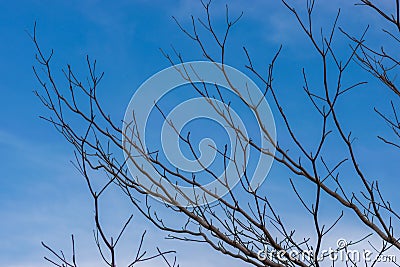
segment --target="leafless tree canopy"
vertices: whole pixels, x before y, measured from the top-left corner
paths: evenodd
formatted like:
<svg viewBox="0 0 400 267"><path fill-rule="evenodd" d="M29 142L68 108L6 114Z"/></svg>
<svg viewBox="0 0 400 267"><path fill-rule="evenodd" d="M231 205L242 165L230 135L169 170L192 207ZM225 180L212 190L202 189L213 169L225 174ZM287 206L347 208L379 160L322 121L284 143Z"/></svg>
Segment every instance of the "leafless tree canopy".
<svg viewBox="0 0 400 267"><path fill-rule="evenodd" d="M340 27L340 10L334 19L332 28L321 31L312 23L316 1L306 0L302 11L298 11L289 1L281 0L290 15L295 17L306 38L311 42L312 51L319 57L322 76L318 77L319 83L311 83L306 69L300 70L304 78L303 89L309 100L309 104L320 117L314 124L321 125L319 137L311 148L303 143L285 110L285 96L275 86L274 69L283 51L278 47L266 70L255 68L257 60L247 48L242 49L246 57L245 68L263 86L264 96L276 108L275 121L284 125L290 140L284 144L271 138L271 134L258 120L263 137L274 147L275 153L249 138L233 122L229 105L219 105L230 101L216 85L217 98L209 94L209 84L190 83L195 93L206 99L208 103L236 133L236 148L244 154L249 149L273 158L277 166L291 173L290 177L291 191L298 199L312 223L309 227L314 233L312 237L299 235L294 227L288 227L283 216L262 189L251 190L246 170L236 162L240 182L233 190L226 181L220 180L221 184L231 190L226 196L206 205L196 205L199 198L216 193L203 188L195 173L189 174L172 167L159 157L158 152L145 150L141 143L144 137L139 135L135 128L135 121L126 122L129 132L123 131L121 118L111 118L101 104L104 100L98 98L97 92L104 74L97 70L96 62L87 57L88 79L82 82L69 65L63 70L66 81L56 81L52 65L53 51L47 53L40 48L35 26L32 38L37 50L34 71L42 89L34 92L51 114L44 118L75 147L75 166L85 179L94 202L96 230L95 239L103 259L110 266L116 266L115 251L119 240L132 217L129 218L116 238L109 238L102 228L98 202L104 191L111 186L118 186L131 202L135 209L157 227L165 231L171 239L203 243L224 254L255 266L319 266L323 263L319 257L297 258L289 253L293 250L304 252L311 250L331 264L328 253L323 253L326 237L346 214L351 214L359 225L368 229L373 236L381 240L380 247L374 246L375 254L384 255L388 250L400 252L399 234L395 228L399 226L400 214L392 208L391 202L380 189L378 180L374 180L363 168L353 142L355 138L349 128L343 126L344 117L339 115L337 103L346 100L347 93L365 84L363 80L346 86L349 66L357 64L382 83L382 90L392 91L393 101L389 103L391 114L375 110L392 131L386 135L377 137L385 144L400 149L400 124L397 112L400 90L395 80L399 63L396 52L386 48L383 42L379 48L369 46L366 36L368 29L360 33L351 33ZM216 32L211 14L212 4L203 1L204 16L200 18L192 17L191 27L186 27L174 18L179 28L187 38L191 39L208 62L222 63L221 72L225 72L226 48L231 30L240 22L241 15L231 18L227 5L225 32ZM136 178L148 175L147 169L137 164L137 173L130 174L127 167L127 161L137 162L136 156L146 160L163 180L203 190L195 199L178 190L172 193L166 189L157 177L146 177L154 182L154 188L143 188ZM395 44L399 45L400 17L399 0L393 1L393 10L387 11L381 8L380 1L362 0L354 9L369 8L386 21L387 26L383 31ZM333 221L322 220L320 214L326 200L341 207ZM341 58L334 46L335 38L346 38L351 47L347 57ZM57 266L77 266L73 257L71 262L48 246L43 244L57 258L48 260ZM177 129L178 137L192 153L198 164L202 164L189 136L182 136ZM173 50L171 54L161 51L172 66L186 61L178 51ZM138 252L131 265L157 256L164 257L168 251L147 257L140 250L143 239L139 243ZM225 150L215 148L220 162L225 166L229 162L235 164L235 158L231 157ZM108 182L100 188L94 187L94 172L101 172L108 177ZM313 193L313 202L308 201L297 184L304 181ZM346 156L334 155L327 149L327 142L333 142L337 147L341 147ZM205 37L214 39L219 52L218 57L209 51L210 44L204 42ZM379 262L355 262L350 259L344 263L349 266L364 265L373 266ZM261 257L257 252L265 249L282 252L268 257ZM190 205L183 206L176 202L176 194L183 194ZM350 178L359 186L358 191L349 189L344 180ZM214 180L219 176L205 165L203 173ZM257 116L259 112L257 105L245 102L249 109ZM129 141L134 150L127 151L121 140ZM182 70L181 76L191 83L193 78ZM353 240L340 249L346 250L360 240ZM158 203L151 196L162 198L165 204ZM166 260L166 264L171 266L177 263ZM122 151L129 155L126 161L122 155ZM231 77L225 75L229 84ZM173 122L168 122L170 127L174 127ZM160 107L159 112L164 115Z"/></svg>

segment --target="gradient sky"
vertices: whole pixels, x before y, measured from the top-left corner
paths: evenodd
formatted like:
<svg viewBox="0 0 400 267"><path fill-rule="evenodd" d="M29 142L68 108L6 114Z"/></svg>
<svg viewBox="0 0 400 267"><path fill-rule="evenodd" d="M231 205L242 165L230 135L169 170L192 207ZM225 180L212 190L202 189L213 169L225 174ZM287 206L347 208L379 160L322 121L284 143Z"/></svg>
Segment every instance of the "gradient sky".
<svg viewBox="0 0 400 267"><path fill-rule="evenodd" d="M33 1L11 2L0 2L0 93L0 159L2 171L0 185L0 259L1 266L49 266L42 257L49 254L39 244L43 241L68 253L70 249L70 234L75 234L78 250L78 258L81 266L94 266L99 260L91 231L94 227L92 203L84 181L70 163L73 156L72 147L47 123L37 117L48 114L31 91L39 88L31 67L35 62L35 49L27 33L31 31L36 20L38 37L43 49L55 49L53 68L58 80L62 83L61 69L70 63L75 71L85 77L85 55L98 60L98 68L106 72L100 91L105 109L115 118L121 120L132 93L151 75L170 65L162 56L158 48L171 52L170 45L174 45L188 61L203 59L197 47L183 35L170 16L175 16L185 25L189 25L190 14L203 16L199 1L181 1L143 0L107 2L94 0L74 1ZM301 67L305 67L314 82L320 82L317 56L310 49L310 45L287 9L278 1L272 2L259 0L251 1L228 1L232 15L245 14L233 31L228 43L227 63L244 71L245 57L241 49L245 45L252 55L258 68L265 68L279 45L284 45L276 70L276 84L300 137L306 144L312 144L318 126L313 123L314 116L301 89ZM374 106L388 112L387 104L391 97L390 92L371 79L369 84L349 94L338 106L346 127L352 128L359 141L357 148L363 166L373 178L382 178L381 186L392 200L400 183L398 176L398 152L376 140L377 134L391 134L373 111ZM127 262L131 250L135 251L136 241L144 229L148 229L147 248L153 253L156 245L163 249L174 249L178 251L177 257L182 266L219 266L223 264L243 264L218 254L203 246L163 240L166 234L158 231L136 214L117 190L110 193L104 206L105 222L111 233L116 233L124 220L133 212L135 217L121 246L120 266ZM357 35L369 24L373 25L368 36L371 44L379 43L381 36L378 31L383 22L367 9L353 6L355 1L342 0L317 3L315 24L324 27L332 24L338 7L343 7L339 25ZM285 178L285 185L273 183L278 207L286 206L278 197L287 195L287 173L273 167L270 179L275 182ZM348 40L338 32L335 47L343 56L349 53ZM369 80L368 75L353 66L346 81ZM223 19L225 2L215 1L211 12L217 20ZM289 218L294 218L303 212L297 202L281 212ZM356 234L365 230L352 227L351 220L340 226L342 230ZM277 120L278 140L286 142L282 121ZM160 266L156 259L141 266ZM332 146L332 153L337 153L336 148Z"/></svg>

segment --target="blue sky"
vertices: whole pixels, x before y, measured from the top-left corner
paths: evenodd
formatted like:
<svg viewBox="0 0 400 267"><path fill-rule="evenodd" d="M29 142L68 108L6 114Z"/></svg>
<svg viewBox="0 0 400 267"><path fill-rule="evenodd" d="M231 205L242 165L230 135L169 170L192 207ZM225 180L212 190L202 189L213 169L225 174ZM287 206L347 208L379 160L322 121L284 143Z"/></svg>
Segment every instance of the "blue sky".
<svg viewBox="0 0 400 267"><path fill-rule="evenodd" d="M0 7L0 55L0 113L0 159L2 170L0 185L0 259L3 266L47 266L42 258L47 253L40 245L40 240L69 252L70 234L75 234L82 266L93 266L98 258L92 234L93 224L93 210L88 191L83 180L69 162L73 158L72 147L48 124L37 117L48 113L31 91L39 88L32 71L35 51L26 31L31 32L36 20L39 41L44 49L54 48L55 52L53 66L58 80L62 82L61 68L70 63L75 71L85 77L85 55L98 60L98 68L106 72L100 92L105 109L115 118L121 119L132 94L148 77L170 65L162 56L159 47L169 51L171 43L190 61L203 59L197 47L181 33L171 17L176 16L184 25L188 25L191 14L203 16L198 1L151 1L143 0L110 2L94 1L45 1L1 2ZM278 0L274 3L258 0L249 5L246 1L229 1L232 14L237 16L242 10L245 14L239 24L234 28L228 44L227 63L241 70L246 62L241 47L246 46L255 60L255 66L265 68L281 42L284 46L276 70L276 84L287 108L287 112L305 143L312 144L317 125L313 123L313 114L301 88L301 66L305 67L314 82L320 82L318 61L309 44L291 15ZM396 179L398 152L376 141L375 135L388 133L387 129L372 110L373 105L388 112L387 104L392 95L378 83L371 81L368 85L350 93L339 105L345 125L352 128L360 143L357 148L364 167L372 177L382 177L382 185L389 198L393 199L400 182ZM143 229L149 229L147 244L149 252L154 251L155 243L165 249L176 249L182 266L218 266L222 263L239 263L198 245L163 240L165 235L146 223L139 215L135 213L134 222L122 244L121 267L127 259L132 240L139 237ZM368 36L372 43L379 43L381 36L378 31L383 22L366 9L352 7L353 1L337 0L317 4L315 23L324 26L331 25L338 7L342 7L341 26L358 35L368 22L373 25ZM132 212L128 202L116 191L109 192L108 201L104 203L105 222L111 232L116 232L122 222ZM283 205L278 196L287 194L287 173L273 167L270 178L278 207ZM217 20L223 19L225 2L215 1L212 11ZM351 74L345 79L349 82L360 79L369 79L365 73L354 67ZM349 53L346 39L338 33L337 49L344 55ZM293 219L297 215L298 202L282 213ZM281 121L277 120L278 140L285 142L286 138ZM351 220L339 226L346 231L364 231L352 229ZM153 261L142 266L157 266L158 261ZM284 185L278 183L281 178L286 180ZM339 153L332 145L332 153ZM111 215L117 219L111 220L107 215Z"/></svg>

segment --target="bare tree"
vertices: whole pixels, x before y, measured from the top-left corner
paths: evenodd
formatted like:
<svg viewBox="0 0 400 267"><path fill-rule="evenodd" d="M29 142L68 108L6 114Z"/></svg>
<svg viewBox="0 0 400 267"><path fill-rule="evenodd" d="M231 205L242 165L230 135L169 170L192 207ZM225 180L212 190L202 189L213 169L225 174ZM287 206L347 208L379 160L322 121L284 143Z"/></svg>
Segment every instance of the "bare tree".
<svg viewBox="0 0 400 267"><path fill-rule="evenodd" d="M134 215L130 215L122 227L116 238L108 236L102 225L100 217L100 200L105 191L115 182L117 176L112 177L107 173L104 174L109 178L106 183L95 186L90 178L90 169L96 170L92 165L88 166L86 159L86 139L92 130L91 122L79 144L75 136L66 137L70 134L64 131L62 124L64 122L62 109L60 105L60 109L56 112L57 120L60 120L61 124L57 123L51 118L50 119L42 118L51 121L56 127L69 141L73 143L76 149L75 153L75 162L71 161L73 165L85 179L94 205L94 219L95 223L94 238L100 255L105 264L112 267L117 267L116 248L128 225L131 221ZM157 247L157 253L147 257L147 251L142 249L144 243L146 231L145 231L138 242L136 255L128 266L132 267L139 263L151 260L160 257L165 261L166 266L173 267L179 267L176 261L176 258L172 261L165 256L168 254L175 253L175 251L162 251ZM65 267L78 267L76 253L74 235L71 236L72 246L71 259L67 258L62 250L58 253L53 248L42 242L42 246L49 251L52 257L45 257L45 260L56 266ZM36 22L33 32L30 36L38 52L36 59L39 64L44 66L44 70L47 74L52 87L58 95L59 92L53 79L49 63L53 53L47 58L43 54L38 44L36 30ZM49 94L47 100L36 91L35 92L45 106L52 110L57 110L50 95ZM34 66L34 72L42 87L48 92L46 83L39 77ZM93 73L93 87L88 90L95 91L97 86L97 82L103 77L96 78ZM72 87L72 80L70 80L70 92L74 95ZM89 68L92 72L92 66L87 58ZM95 71L95 66L96 62L93 63L93 71ZM73 75L69 66L69 75ZM92 116L91 121L95 118L91 110ZM79 114L81 112L76 109Z"/></svg>
<svg viewBox="0 0 400 267"><path fill-rule="evenodd" d="M388 46L396 47L400 41L398 34L400 30L400 21L399 14L400 12L399 1L393 1L393 6L394 8L393 14L391 10L386 11L380 8L379 4L371 1L361 1L360 5L366 6L377 12L378 15L385 19L388 23L388 28L381 29L390 39L391 43L383 44L377 49L366 44L364 40L348 35L347 35L360 49L356 54L359 65L367 71L374 77L380 81L387 88L393 92L396 99L400 96L400 92L396 81L395 81L399 63L396 53L391 49ZM399 138L400 123L397 114L396 106L393 101L390 104L393 113L391 118L377 110L376 111L389 126L393 131L395 138ZM398 141L390 141L383 137L379 136L379 139L386 143L394 146L400 148Z"/></svg>
<svg viewBox="0 0 400 267"><path fill-rule="evenodd" d="M383 255L390 249L400 251L399 234L394 230L400 221L400 216L381 191L377 180L373 180L363 169L355 148L351 132L343 126L343 119L338 115L337 106L338 101L344 99L347 92L366 83L361 81L345 86L348 82L344 78L351 64L357 63L379 80L394 93L395 98L400 96L395 79L399 62L394 52L388 52L383 46L379 49L371 48L365 40L367 30L356 37L341 28L337 31L340 20L340 9L327 34L314 28L313 19L315 1L307 0L305 6L305 17L287 1L282 0L283 4L296 19L306 38L310 40L312 48L319 58L322 76L319 83L312 84L305 69L301 69L304 79L303 89L310 101L310 105L319 116L320 134L311 149L300 140L285 110L285 98L275 89L274 68L281 52L280 46L269 64L266 74L264 70L257 70L250 51L243 47L247 60L245 69L254 75L263 86L262 97L273 103L278 113L274 117L283 124L290 139L289 143L282 144L274 139L274 135L262 120L261 99L248 100L239 90L226 65L226 50L229 34L242 15L231 19L227 5L225 32L216 32L210 11L211 3L201 2L206 18L191 18L191 27L187 28L174 18L181 31L196 44L204 58L215 66L231 89L254 115L259 126L262 140L255 140L236 124L229 98L217 84L207 84L192 67L175 48L172 56L163 50L162 53L183 80L190 84L193 89L235 134L234 146L230 149L214 147L219 162L224 168L233 163L235 177L220 176L204 162L191 141L190 133L184 136L158 105L154 105L203 171L203 175L218 182L228 193L222 198L218 193L202 185L196 172L190 173L171 165L159 155L159 151L149 151L138 127L138 120L144 120L132 112L130 121L113 120L102 107L96 92L104 73L97 73L96 62L87 57L88 75L87 83L80 81L69 65L65 70L66 84L61 85L55 80L51 66L52 52L48 56L42 52L35 31L32 38L37 50L37 61L44 71L34 70L42 91L34 91L43 104L52 114L43 118L51 123L75 148L75 165L86 180L95 204L96 240L103 258L110 266L115 266L115 247L131 217L115 240L107 238L99 222L98 197L110 186L118 186L137 210L152 224L168 233L171 239L203 243L224 254L255 266L319 266L327 261L332 265L337 264L330 258L331 254L345 251L360 240L351 241L333 251L324 251L327 234L331 232L346 213L355 217L358 224L369 229L372 235L381 240L380 247L374 246L377 255ZM285 221L262 188L254 186L246 165L236 157L241 154L244 159L249 151L254 151L274 161L281 168L291 173L292 192L296 196L313 223L310 229L315 233L313 238L296 234L296 227L288 227ZM393 14L384 11L376 4L370 1L362 1L362 5L377 11L378 16L382 16L394 30L384 30L395 43L399 42L399 1L395 0ZM396 138L400 138L400 124L397 116L395 100L390 104L393 112L392 116L376 111L394 132ZM332 45L338 34L350 41L352 47L347 58L340 58ZM321 219L321 212L326 198L340 207L336 219L329 222ZM92 186L92 171L103 171L109 181L97 192ZM297 185L304 180L314 193L311 203ZM326 148L329 141L342 148L346 156L332 155ZM215 41L219 53L216 57L204 40L204 32ZM74 256L71 263L46 246L61 262L60 266L76 266ZM360 187L355 191L348 187L344 180L349 177ZM399 148L399 142L379 136L383 142ZM378 264L378 256L371 262L364 261L361 265L373 266ZM349 258L342 264L354 266L361 264ZM102 252L100 242L104 243L109 253L108 259ZM297 257L292 254L293 249L300 254L313 253L308 257ZM139 251L133 263L144 260L144 256ZM87 126L83 129L74 126L76 121ZM150 187L142 183L143 178L152 182ZM236 187L232 188L231 179L239 181ZM182 185L194 189L187 191L181 190ZM154 256L164 256L163 251ZM83 95L87 102L80 101ZM163 201L162 205L153 198ZM181 199L187 201L183 206Z"/></svg>

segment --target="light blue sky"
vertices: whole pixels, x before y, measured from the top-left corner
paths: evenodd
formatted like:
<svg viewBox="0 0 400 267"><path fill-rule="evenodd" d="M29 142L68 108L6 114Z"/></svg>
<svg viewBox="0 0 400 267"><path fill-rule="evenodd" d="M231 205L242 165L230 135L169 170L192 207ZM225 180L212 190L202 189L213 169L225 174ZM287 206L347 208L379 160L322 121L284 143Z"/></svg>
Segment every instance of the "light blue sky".
<svg viewBox="0 0 400 267"><path fill-rule="evenodd" d="M93 225L93 210L88 191L83 180L69 162L73 158L72 147L47 123L37 117L48 113L31 91L39 88L32 71L35 51L26 31L30 33L36 20L39 41L44 49L54 48L54 70L58 79L62 82L61 68L70 63L75 71L85 77L85 58L87 54L98 61L98 68L106 72L100 91L105 109L115 118L121 120L127 104L135 89L150 76L169 65L158 49L162 48L170 52L171 43L181 52L186 60L202 60L201 54L195 45L179 31L171 16L175 16L187 26L191 14L203 16L198 1L178 1L144 0L108 2L95 0L62 2L33 0L16 3L3 1L0 5L0 93L0 160L2 169L0 183L0 260L2 266L47 266L42 257L47 253L39 244L43 241L69 253L70 234L75 233L81 266L93 266L98 260L92 233ZM228 46L227 63L241 70L246 62L241 47L246 46L252 55L256 66L264 69L281 42L284 46L276 70L276 86L301 139L312 145L319 126L312 122L315 117L301 89L301 67L305 66L313 82L320 82L318 63L315 53L309 51L310 45L290 14L279 1L253 1L250 6L247 1L229 1L233 16L245 12L242 20L233 30ZM378 134L389 134L385 125L373 111L373 105L388 112L387 104L392 95L378 83L371 81L368 85L348 94L343 102L339 103L339 112L348 128L352 127L359 143L356 147L364 167L373 178L382 178L381 186L392 200L400 183L398 179L398 151L379 142L374 138ZM121 267L126 260L132 245L136 248L134 239L139 237L143 229L150 229L146 245L151 253L158 244L164 249L177 249L181 266L218 266L223 263L242 264L217 254L202 246L162 240L165 235L148 224L137 214L122 244ZM379 43L381 36L377 32L383 23L365 8L351 6L355 1L339 1L317 3L315 24L325 26L332 24L338 6L342 7L341 26L357 35L369 23L373 25L368 36L372 43ZM131 213L129 203L116 191L110 193L104 207L105 220L110 231L115 233L123 221ZM271 189L276 195L276 206L285 207L278 196L288 195L288 174L278 168L273 168L271 174ZM347 55L349 51L346 39L338 32L338 40L335 45L340 54ZM293 219L303 212L297 202L281 213ZM352 67L352 73L346 77L349 84L360 79L368 79L368 75ZM225 2L215 1L212 12L218 20L223 19ZM276 118L279 142L286 142L282 121ZM345 231L364 231L352 229L350 220L339 227ZM155 260L142 266L159 266ZM111 220L107 215L112 215L117 220ZM337 153L332 145L332 153Z"/></svg>

